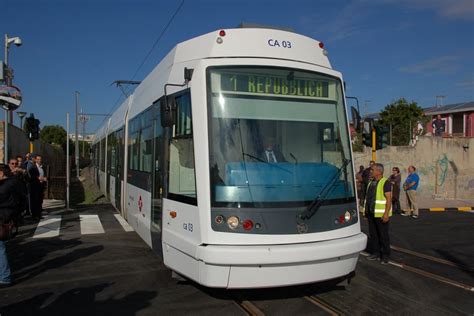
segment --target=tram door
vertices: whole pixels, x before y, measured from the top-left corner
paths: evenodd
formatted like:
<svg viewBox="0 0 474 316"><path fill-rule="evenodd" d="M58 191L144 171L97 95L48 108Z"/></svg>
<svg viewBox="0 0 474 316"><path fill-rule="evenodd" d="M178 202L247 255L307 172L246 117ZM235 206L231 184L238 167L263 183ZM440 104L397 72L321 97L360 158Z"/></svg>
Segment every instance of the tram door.
<svg viewBox="0 0 474 316"><path fill-rule="evenodd" d="M107 152L105 157L106 159L105 165L106 171L105 169L106 179L104 191L107 198L110 198L110 185L111 167L111 163L113 163L111 158L111 154L113 141L112 142L113 135L112 133L107 136L106 147L106 152Z"/></svg>
<svg viewBox="0 0 474 316"><path fill-rule="evenodd" d="M151 190L152 194L152 207L151 226L153 249L160 255L162 255L161 233L162 227L162 186L163 176L162 172L163 166L163 130L161 124L159 113L159 102L154 104L154 112L153 129L154 133L153 140L153 161L152 186Z"/></svg>
<svg viewBox="0 0 474 316"><path fill-rule="evenodd" d="M121 197L122 190L123 172L124 148L124 129L122 128L116 132L116 141L115 145L116 159L115 158L116 164L116 171L115 194L115 204L118 210L122 212Z"/></svg>

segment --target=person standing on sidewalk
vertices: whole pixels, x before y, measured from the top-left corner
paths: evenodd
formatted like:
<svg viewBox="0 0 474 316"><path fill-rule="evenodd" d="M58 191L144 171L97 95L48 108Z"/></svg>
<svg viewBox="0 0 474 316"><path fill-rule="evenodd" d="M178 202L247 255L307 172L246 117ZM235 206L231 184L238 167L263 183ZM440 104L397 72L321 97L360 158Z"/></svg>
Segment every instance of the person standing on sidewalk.
<svg viewBox="0 0 474 316"><path fill-rule="evenodd" d="M416 191L418 187L419 183L419 177L416 172L416 168L412 165L407 168L409 173L409 174L404 183L403 188L406 193L406 197L407 209L400 215L405 216L410 216L413 218L418 219L419 213L417 202Z"/></svg>
<svg viewBox="0 0 474 316"><path fill-rule="evenodd" d="M41 218L42 208L42 199L41 195L43 192L43 187L40 181L40 173L36 164L36 154L32 154L32 161L28 164L27 171L29 178L28 186L29 198L29 203L30 209L33 219L39 221L42 217Z"/></svg>
<svg viewBox="0 0 474 316"><path fill-rule="evenodd" d="M392 170L392 174L389 179L392 184L392 209L394 214L401 214L400 200L401 178L400 169L397 167L393 167Z"/></svg>
<svg viewBox="0 0 474 316"><path fill-rule="evenodd" d="M388 264L390 256L389 222L392 215L391 206L392 197L391 196L392 184L387 178L383 177L384 167L381 163L375 163L371 169L372 180L368 183L366 198L366 215L368 219L369 229L369 238L371 254L367 259L370 260L380 260L382 264Z"/></svg>
<svg viewBox="0 0 474 316"><path fill-rule="evenodd" d="M16 179L12 177L11 171L9 166L4 164L0 164L0 224L10 224L16 213L18 208L19 198L20 198L17 186ZM8 287L12 285L11 271L10 269L6 251L5 241L0 239L0 288Z"/></svg>
<svg viewBox="0 0 474 316"><path fill-rule="evenodd" d="M364 171L364 166L361 165L359 169L359 171L356 175L357 193L358 198L359 196L359 205L361 206L363 205L363 201L364 191L362 187L363 187L363 180L362 175Z"/></svg>
<svg viewBox="0 0 474 316"><path fill-rule="evenodd" d="M361 198L362 202L365 202L366 198L366 194L369 181L372 180L371 172L371 168L374 166L375 162L376 161L371 160L369 163L369 167L368 167L362 171L361 177L362 179L362 186L361 191L362 193Z"/></svg>

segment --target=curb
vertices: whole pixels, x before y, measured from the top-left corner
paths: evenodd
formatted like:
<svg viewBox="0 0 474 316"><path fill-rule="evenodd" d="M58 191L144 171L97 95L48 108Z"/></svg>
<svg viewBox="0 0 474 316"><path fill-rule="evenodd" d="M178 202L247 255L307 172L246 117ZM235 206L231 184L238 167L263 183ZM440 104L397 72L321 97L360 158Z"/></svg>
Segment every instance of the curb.
<svg viewBox="0 0 474 316"><path fill-rule="evenodd" d="M465 207L449 207L445 208L441 207L427 208L421 208L418 210L423 211L438 212L451 211L470 212L474 212L474 206L469 207L469 206Z"/></svg>

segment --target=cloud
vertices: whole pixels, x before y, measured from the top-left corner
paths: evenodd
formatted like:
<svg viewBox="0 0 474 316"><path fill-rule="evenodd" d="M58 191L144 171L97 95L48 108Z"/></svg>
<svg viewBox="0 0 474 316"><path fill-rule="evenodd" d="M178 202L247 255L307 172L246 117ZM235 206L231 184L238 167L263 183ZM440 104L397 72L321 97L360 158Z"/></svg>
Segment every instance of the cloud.
<svg viewBox="0 0 474 316"><path fill-rule="evenodd" d="M428 59L412 65L399 68L398 70L403 73L418 74L451 74L455 72L459 69L458 61L460 60L460 56L450 55L445 55L447 56L442 56Z"/></svg>
<svg viewBox="0 0 474 316"><path fill-rule="evenodd" d="M318 13L309 15L301 18L301 23L304 29L314 30L313 36L319 38L326 38L331 42L343 40L351 37L363 35L366 37L373 37L375 33L391 31L406 31L414 28L415 24L413 21L403 20L401 15L400 21L396 22L391 26L382 26L375 28L369 26L371 19L383 10L400 10L400 7L414 11L431 11L438 15L448 19L459 20L474 20L474 0L352 0L339 7L339 2L335 2L333 9L325 12L325 14Z"/></svg>
<svg viewBox="0 0 474 316"><path fill-rule="evenodd" d="M414 6L416 8L432 10L441 16L452 19L459 19L474 20L474 1L470 0L409 0L405 0L406 4Z"/></svg>
<svg viewBox="0 0 474 316"><path fill-rule="evenodd" d="M440 16L451 19L457 19L474 20L474 0L358 0L368 5L393 5L398 6L402 5L410 9L421 10L429 10L433 11Z"/></svg>
<svg viewBox="0 0 474 316"><path fill-rule="evenodd" d="M371 12L364 2L359 0L351 2L343 7L335 7L334 14L331 12L327 12L323 15L311 16L304 17L301 21L305 28L313 29L316 34L317 31L317 38L322 36L332 42L343 40L356 35L367 32L362 25L366 18L370 16Z"/></svg>
<svg viewBox="0 0 474 316"><path fill-rule="evenodd" d="M455 83L457 84L455 85L463 88L467 88L469 89L474 88L474 79L468 79L466 80Z"/></svg>

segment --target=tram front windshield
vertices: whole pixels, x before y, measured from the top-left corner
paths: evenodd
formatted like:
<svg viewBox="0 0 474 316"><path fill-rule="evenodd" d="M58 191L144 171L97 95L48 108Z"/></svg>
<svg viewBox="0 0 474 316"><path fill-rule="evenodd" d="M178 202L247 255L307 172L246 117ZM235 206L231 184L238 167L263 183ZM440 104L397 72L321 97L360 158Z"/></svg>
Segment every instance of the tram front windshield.
<svg viewBox="0 0 474 316"><path fill-rule="evenodd" d="M285 68L265 67L212 67L207 71L209 114L210 174L212 207L299 207L307 205L317 197L324 198L328 203L341 201L341 199L354 199L354 187L352 173L352 163L344 164L345 159L350 159L349 135L340 80L333 77L317 73ZM341 166L345 166L340 173Z"/></svg>

